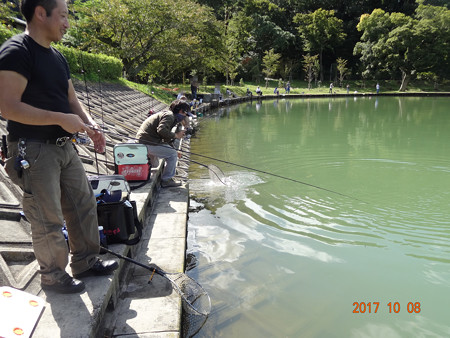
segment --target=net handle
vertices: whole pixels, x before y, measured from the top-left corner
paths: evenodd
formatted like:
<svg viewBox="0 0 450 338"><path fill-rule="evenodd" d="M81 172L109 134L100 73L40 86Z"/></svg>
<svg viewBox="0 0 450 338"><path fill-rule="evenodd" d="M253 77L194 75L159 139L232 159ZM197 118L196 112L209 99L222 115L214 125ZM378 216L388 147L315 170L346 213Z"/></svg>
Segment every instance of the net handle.
<svg viewBox="0 0 450 338"><path fill-rule="evenodd" d="M207 297L209 305L205 311L202 311L196 307L194 305L186 296L186 294L180 289L178 285L175 281L168 277L167 273L161 270L139 262L126 256L120 254L101 246L101 249L119 258L129 262L133 263L146 269L152 271L152 277L154 273L155 273L167 279L171 283L173 287L189 307L191 309L196 313L206 316L210 313L211 305L209 296L205 290L194 280L188 276L183 273L176 273L190 280L193 284L194 282L200 291L202 292L198 294L193 298L196 300L203 295Z"/></svg>

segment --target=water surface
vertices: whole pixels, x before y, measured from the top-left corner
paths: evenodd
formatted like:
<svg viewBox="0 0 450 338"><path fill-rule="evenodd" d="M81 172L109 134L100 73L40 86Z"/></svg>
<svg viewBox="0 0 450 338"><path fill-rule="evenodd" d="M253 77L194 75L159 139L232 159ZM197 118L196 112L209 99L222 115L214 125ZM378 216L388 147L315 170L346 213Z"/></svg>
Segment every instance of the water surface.
<svg viewBox="0 0 450 338"><path fill-rule="evenodd" d="M200 130L191 143L192 159L207 165L214 164L224 171L226 186L212 180L204 167L192 163L189 178L192 211L189 215L188 252L195 256L197 266L188 272L210 293L213 307L212 313L197 337L450 337L450 98L426 98L368 97L266 101L249 103L222 109L202 121ZM200 154L225 161L215 161L195 155ZM303 182L298 183L275 175Z"/></svg>

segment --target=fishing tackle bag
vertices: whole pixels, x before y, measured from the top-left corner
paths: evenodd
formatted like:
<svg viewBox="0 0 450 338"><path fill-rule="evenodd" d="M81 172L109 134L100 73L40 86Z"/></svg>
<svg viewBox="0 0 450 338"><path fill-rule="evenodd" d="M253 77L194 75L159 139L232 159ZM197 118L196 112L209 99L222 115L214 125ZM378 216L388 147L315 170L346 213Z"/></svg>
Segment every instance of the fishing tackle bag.
<svg viewBox="0 0 450 338"><path fill-rule="evenodd" d="M129 201L128 199L116 202L100 203L97 206L98 226L103 228L103 232L106 237L106 243L109 244L121 243L129 245L133 245L138 243L142 235L142 225L138 218L136 205L136 201ZM130 238L133 234L134 236Z"/></svg>
<svg viewBox="0 0 450 338"><path fill-rule="evenodd" d="M133 245L139 242L142 234L142 225L138 218L137 211L136 202L130 200L130 188L128 183L123 175L100 175L98 176L88 176L89 183L90 182L97 200L97 215L99 228L103 228L103 233L106 238L106 244L122 243L129 245Z"/></svg>

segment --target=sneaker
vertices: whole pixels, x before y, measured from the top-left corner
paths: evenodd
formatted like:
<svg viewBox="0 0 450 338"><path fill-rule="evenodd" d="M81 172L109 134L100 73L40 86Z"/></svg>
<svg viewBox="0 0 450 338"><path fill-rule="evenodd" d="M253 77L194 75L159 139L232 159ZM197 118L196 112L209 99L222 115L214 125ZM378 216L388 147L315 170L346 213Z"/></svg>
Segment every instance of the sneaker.
<svg viewBox="0 0 450 338"><path fill-rule="evenodd" d="M83 272L75 274L74 275L75 278L82 278L92 276L108 275L113 273L113 271L117 269L119 266L118 262L114 260L105 260L97 259L97 260L91 268Z"/></svg>
<svg viewBox="0 0 450 338"><path fill-rule="evenodd" d="M166 187L177 187L182 185L182 182L176 180L172 178L165 180L161 180L161 186L165 188Z"/></svg>
<svg viewBox="0 0 450 338"><path fill-rule="evenodd" d="M47 284L41 283L42 290L52 291L63 294L78 293L82 292L85 288L85 284L81 281L73 278L68 274L64 274L64 276L52 284Z"/></svg>

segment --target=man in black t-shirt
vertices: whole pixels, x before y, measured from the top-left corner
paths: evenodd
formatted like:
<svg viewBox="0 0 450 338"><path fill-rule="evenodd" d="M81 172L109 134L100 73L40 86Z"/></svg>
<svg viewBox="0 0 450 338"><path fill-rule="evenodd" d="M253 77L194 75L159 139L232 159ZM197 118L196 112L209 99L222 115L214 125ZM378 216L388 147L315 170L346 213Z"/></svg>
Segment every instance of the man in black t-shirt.
<svg viewBox="0 0 450 338"><path fill-rule="evenodd" d="M84 291L85 284L78 279L86 276L110 274L119 266L115 260L103 261L97 257L100 249L95 198L81 162L69 139L75 132L87 132L93 141L96 152L105 152L105 138L92 118L82 108L76 96L66 60L50 43L61 40L69 26L67 3L63 0L21 0L21 11L27 22L27 30L4 43L0 48L0 112L7 121L9 157L6 161L5 169L13 182L20 186L24 193L23 210L31 225L34 252L40 267L42 289L64 293L74 293ZM71 252L70 265L74 278L65 272L68 261L68 249L61 230L64 220L67 227Z"/></svg>

